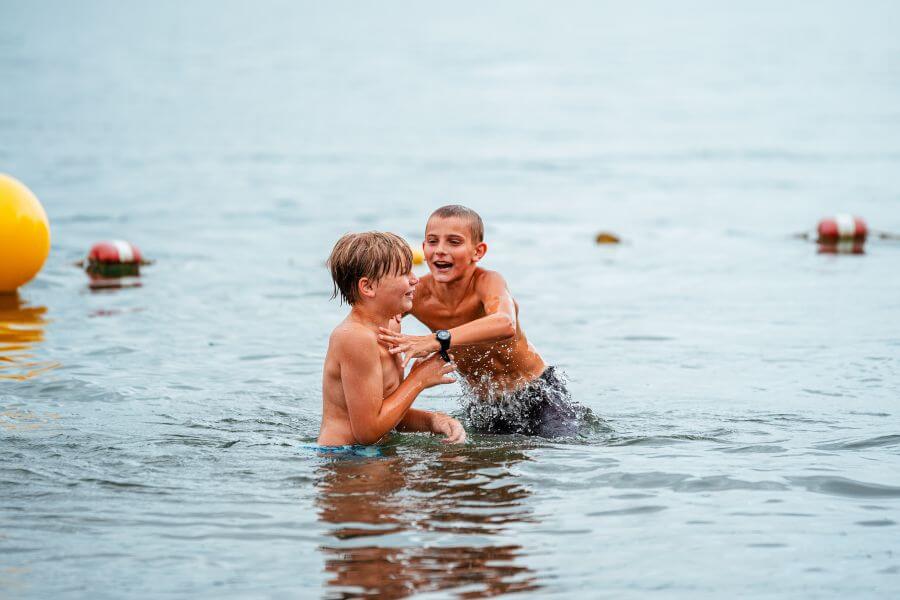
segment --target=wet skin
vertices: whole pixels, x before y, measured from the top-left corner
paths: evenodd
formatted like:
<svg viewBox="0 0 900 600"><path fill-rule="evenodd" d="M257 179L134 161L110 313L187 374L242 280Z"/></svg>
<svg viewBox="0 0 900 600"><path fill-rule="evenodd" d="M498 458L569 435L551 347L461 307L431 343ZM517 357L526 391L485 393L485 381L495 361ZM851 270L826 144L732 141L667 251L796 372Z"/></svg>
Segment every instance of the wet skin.
<svg viewBox="0 0 900 600"><path fill-rule="evenodd" d="M480 397L488 397L490 392L505 392L520 389L541 375L547 366L536 350L528 341L518 319L518 306L513 299L515 322L515 333L513 337L498 341L453 346L452 351L457 371ZM444 329L449 330L488 315L483 297L475 292L465 294L457 304L449 305L436 296L434 277L426 274L418 284L411 314L433 331ZM476 288L479 279L489 272L477 267L471 277L472 289Z"/></svg>
<svg viewBox="0 0 900 600"><path fill-rule="evenodd" d="M318 444L332 446L358 443L353 434L350 422L350 416L342 385L340 360L332 347L336 337L332 334L323 370L323 414L321 431ZM389 354L383 347L378 346L378 359L382 375L382 397L387 397L396 390L403 378L403 371L397 358ZM350 316L336 328L336 332L342 329L358 329L357 335L365 335L364 330L372 327L358 322ZM399 324L392 320L390 328L399 330Z"/></svg>
<svg viewBox="0 0 900 600"><path fill-rule="evenodd" d="M323 415L318 444L324 446L337 446L357 444L373 444L392 429L446 434L448 442L465 442L465 434L459 422L444 414L409 408L417 395L426 388L455 381L449 374L455 366L435 357L419 361L404 379L402 361L378 343L379 327L399 333L400 323L394 316L410 309L417 280L412 273L386 275L379 281L359 280L360 298L353 306L350 313L331 335L323 369Z"/></svg>
<svg viewBox="0 0 900 600"><path fill-rule="evenodd" d="M458 372L481 398L488 398L492 393L513 391L521 388L540 376L547 366L527 339L518 318L518 305L512 297L503 278L498 273L480 268L477 264L488 250L485 242L474 239L470 223L460 218L431 217L426 227L423 250L430 272L419 280L410 313L433 331L446 328L452 333L451 349ZM394 352L402 350L405 354L420 356L439 347L433 336L406 336L405 341L396 336L390 343Z"/></svg>

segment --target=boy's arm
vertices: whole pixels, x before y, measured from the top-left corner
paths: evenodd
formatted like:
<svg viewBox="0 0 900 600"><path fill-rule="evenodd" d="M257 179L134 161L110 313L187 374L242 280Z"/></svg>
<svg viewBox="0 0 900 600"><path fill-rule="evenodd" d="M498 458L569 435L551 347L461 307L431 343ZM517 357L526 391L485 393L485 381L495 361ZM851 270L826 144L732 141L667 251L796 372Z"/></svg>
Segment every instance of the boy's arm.
<svg viewBox="0 0 900 600"><path fill-rule="evenodd" d="M451 347L499 341L514 337L517 329L516 311L514 301L502 276L494 272L485 272L477 281L474 289L482 303L486 315L480 318L450 329L451 339ZM404 364L413 357L424 356L440 349L440 344L433 335L417 336L404 335L381 327L379 339L389 345L391 354L404 352Z"/></svg>
<svg viewBox="0 0 900 600"><path fill-rule="evenodd" d="M363 334L345 334L340 350L341 381L353 435L358 443L366 445L375 443L398 424L420 392L431 385L444 382L447 374L452 370L452 364L442 365L426 364L433 361L425 361L420 368L416 369L389 395L383 398L383 379L379 356L378 342L374 336Z"/></svg>
<svg viewBox="0 0 900 600"><path fill-rule="evenodd" d="M517 328L516 310L514 301L502 276L495 272L484 272L477 282L474 288L482 303L486 316L480 318L450 329L451 337L451 347L505 340L515 336ZM434 340L439 347L439 343Z"/></svg>
<svg viewBox="0 0 900 600"><path fill-rule="evenodd" d="M442 413L410 408L395 428L399 431L416 432L427 432L445 435L444 443L464 443L466 439L466 432L459 421L447 415Z"/></svg>

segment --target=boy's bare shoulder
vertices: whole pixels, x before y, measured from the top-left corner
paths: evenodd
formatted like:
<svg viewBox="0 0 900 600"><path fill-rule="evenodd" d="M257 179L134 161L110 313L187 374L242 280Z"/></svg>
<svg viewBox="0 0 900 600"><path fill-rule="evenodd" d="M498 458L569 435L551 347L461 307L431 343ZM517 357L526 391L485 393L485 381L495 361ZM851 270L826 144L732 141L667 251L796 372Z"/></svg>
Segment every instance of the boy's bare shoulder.
<svg viewBox="0 0 900 600"><path fill-rule="evenodd" d="M433 284L433 276L429 273L428 273L418 278L419 282L416 287L417 288L431 288Z"/></svg>
<svg viewBox="0 0 900 600"><path fill-rule="evenodd" d="M506 281L500 273L496 271L493 271L477 267L474 276L474 286L477 291L483 291L489 289L496 289L497 286L501 286L505 288L507 286Z"/></svg>
<svg viewBox="0 0 900 600"><path fill-rule="evenodd" d="M361 348L370 349L369 347L378 343L377 333L361 324L350 321L342 321L332 332L329 340L330 346L336 350L352 349Z"/></svg>
<svg viewBox="0 0 900 600"><path fill-rule="evenodd" d="M433 295L433 288L434 284L433 277L430 273L420 277L415 289L414 300L413 298L414 306L419 302Z"/></svg>

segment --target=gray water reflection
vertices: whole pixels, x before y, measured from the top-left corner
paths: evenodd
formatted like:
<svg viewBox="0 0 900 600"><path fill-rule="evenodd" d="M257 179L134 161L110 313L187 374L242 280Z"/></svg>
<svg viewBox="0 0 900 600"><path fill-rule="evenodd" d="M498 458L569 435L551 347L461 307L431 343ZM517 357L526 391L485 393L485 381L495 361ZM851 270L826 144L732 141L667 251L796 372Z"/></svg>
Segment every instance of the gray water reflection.
<svg viewBox="0 0 900 600"><path fill-rule="evenodd" d="M451 449L432 457L398 455L392 448L388 456L377 458L331 458L317 471L318 515L334 541L321 545L330 597L403 598L417 593L452 590L466 598L479 598L539 589L536 574L518 560L528 551L520 545L492 543L492 537L507 530L509 524L535 521L525 502L531 493L509 472L510 465L530 459L516 448L494 447L464 453ZM470 545L459 545L459 541L471 540Z"/></svg>

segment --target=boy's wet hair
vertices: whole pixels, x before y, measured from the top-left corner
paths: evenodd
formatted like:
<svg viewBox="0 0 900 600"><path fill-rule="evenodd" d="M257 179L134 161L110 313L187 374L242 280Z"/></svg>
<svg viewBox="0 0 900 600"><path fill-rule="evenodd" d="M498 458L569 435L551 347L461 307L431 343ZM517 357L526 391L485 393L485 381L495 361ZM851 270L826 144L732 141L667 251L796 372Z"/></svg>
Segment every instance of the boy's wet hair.
<svg viewBox="0 0 900 600"><path fill-rule="evenodd" d="M340 294L341 301L353 306L359 299L358 281L364 277L376 282L387 276L411 273L413 261L412 251L407 242L394 233L371 231L370 232L345 234L336 243L326 263L331 273L334 287L332 299Z"/></svg>
<svg viewBox="0 0 900 600"><path fill-rule="evenodd" d="M482 243L484 235L484 227L483 222L479 214L475 211L467 207L460 205L446 205L437 209L429 216L429 222L433 217L448 218L458 218L467 222L474 243Z"/></svg>

